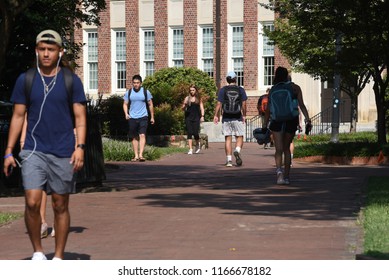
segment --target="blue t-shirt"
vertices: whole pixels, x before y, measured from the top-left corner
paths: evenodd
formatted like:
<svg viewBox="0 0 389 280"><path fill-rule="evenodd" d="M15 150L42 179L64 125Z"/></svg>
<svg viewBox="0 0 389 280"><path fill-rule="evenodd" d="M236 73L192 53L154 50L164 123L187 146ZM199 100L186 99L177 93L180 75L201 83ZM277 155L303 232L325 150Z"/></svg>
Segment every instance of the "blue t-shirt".
<svg viewBox="0 0 389 280"><path fill-rule="evenodd" d="M129 112L130 118L137 119L148 116L147 108L147 104L145 102L144 89L142 86L138 92L136 92L132 87L131 91L130 98L131 103L129 107ZM147 101L149 101L153 98L150 92L147 89ZM125 94L124 97L124 101L128 102L129 101L128 97L129 93L129 89Z"/></svg>
<svg viewBox="0 0 389 280"><path fill-rule="evenodd" d="M241 113L234 115L227 114L223 112L223 116L222 121L223 123L227 121L238 120L242 121L242 115ZM225 87L222 87L219 91L217 100L223 104L225 101L224 97L226 89L226 85ZM244 88L243 88L239 86L239 91L241 95L242 101L242 102L247 100L248 98Z"/></svg>
<svg viewBox="0 0 389 280"><path fill-rule="evenodd" d="M69 106L68 95L65 85L63 71L59 70L56 82L52 90L46 96L45 102L44 99L44 87L39 72L35 75L30 96L30 104L27 116L27 132L24 147L25 150L33 150L35 145L32 135L32 131L36 125L33 135L36 140L36 151L49 154L63 158L70 157L74 151L75 143L75 137L73 129L73 123ZM18 77L12 94L11 101L15 104L23 104L27 105L25 90L25 72ZM73 73L73 103L85 103L86 99L82 83L78 76ZM55 77L44 77L46 83L48 86ZM41 109L42 111L40 121L39 117Z"/></svg>

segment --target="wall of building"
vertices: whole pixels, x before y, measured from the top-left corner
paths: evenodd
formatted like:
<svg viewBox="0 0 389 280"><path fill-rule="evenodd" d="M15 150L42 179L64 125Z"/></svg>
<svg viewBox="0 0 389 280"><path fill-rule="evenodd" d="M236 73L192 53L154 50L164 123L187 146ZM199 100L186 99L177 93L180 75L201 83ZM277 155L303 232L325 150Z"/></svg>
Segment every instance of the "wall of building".
<svg viewBox="0 0 389 280"><path fill-rule="evenodd" d="M87 93L93 96L99 92L105 95L114 94L123 94L124 90L116 91L114 81L115 74L114 55L112 54L114 30L126 30L126 86L131 87L131 79L134 74L144 73L142 62L142 30L149 28L155 31L155 70L168 67L171 56L172 42L169 42L169 27L182 27L184 31L184 66L199 67L201 61L198 46L201 39L200 26L208 25L213 26L214 34L214 54L216 54L216 0L163 0L159 1L147 0L107 0L107 9L100 14L102 25L97 27L85 25L75 32L75 41L86 43L87 31L94 30L98 32L98 91L88 90L88 85L84 83ZM225 74L231 69L230 50L229 26L236 24L244 26L244 86L249 98L247 102L248 110L248 116L255 116L257 112L257 101L260 95L265 94L266 88L261 81L263 75L261 51L261 37L260 23L274 21L274 14L257 3L268 3L270 0L220 0L220 21L221 25L220 36L221 47L220 58L220 86L226 85ZM304 99L311 116L323 110L322 97L326 91L320 81L316 80L305 74L292 73L292 78L302 89ZM370 84L358 98L358 121L364 123L371 123L375 121L376 115L374 95ZM87 81L87 46L77 62L79 66L77 73L83 80ZM274 53L274 67L281 66L289 68L291 67L276 46ZM214 56L214 70L216 65Z"/></svg>

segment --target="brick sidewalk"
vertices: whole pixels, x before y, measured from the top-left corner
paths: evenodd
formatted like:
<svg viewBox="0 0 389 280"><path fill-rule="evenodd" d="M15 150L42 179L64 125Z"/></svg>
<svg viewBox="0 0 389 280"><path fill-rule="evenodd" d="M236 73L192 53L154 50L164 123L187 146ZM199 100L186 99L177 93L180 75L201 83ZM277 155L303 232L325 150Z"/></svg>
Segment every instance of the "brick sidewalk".
<svg viewBox="0 0 389 280"><path fill-rule="evenodd" d="M361 231L356 222L362 196L362 189L369 175L386 175L388 168L373 166L340 166L295 162L291 170L291 186L279 186L275 184L273 150L264 150L255 143L246 143L242 153L243 167L224 168L225 159L223 143L210 143L210 148L197 155L176 154L159 160L141 163L110 163L107 168L107 178L101 192L79 193L71 196L70 205L72 219L70 232L65 255L65 259L132 259L141 260L164 259L268 259L273 260L295 259L300 260L311 259L330 260L355 259L355 255L360 252ZM0 260L29 259L33 252L22 219L0 227ZM24 211L24 197L0 198L0 211ZM54 238L48 237L42 241L46 254L51 259L54 249ZM52 211L48 209L48 222L53 221Z"/></svg>

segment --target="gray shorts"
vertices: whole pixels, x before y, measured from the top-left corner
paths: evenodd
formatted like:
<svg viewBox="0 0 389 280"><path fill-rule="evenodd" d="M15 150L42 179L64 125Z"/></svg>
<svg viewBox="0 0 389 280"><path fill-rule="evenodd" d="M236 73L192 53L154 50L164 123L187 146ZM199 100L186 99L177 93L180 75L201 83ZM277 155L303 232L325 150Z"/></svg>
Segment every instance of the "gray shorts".
<svg viewBox="0 0 389 280"><path fill-rule="evenodd" d="M19 155L22 160L22 178L24 187L25 190L36 189L44 190L48 193L55 192L53 193L60 194L75 193L75 188L76 184L75 175L73 171L73 165L69 163L71 158L59 158L53 155L35 151L30 157L31 151L27 150L22 150ZM29 158L24 161L23 160Z"/></svg>
<svg viewBox="0 0 389 280"><path fill-rule="evenodd" d="M225 136L244 136L245 132L245 126L243 122L238 120L233 120L229 121L223 122L222 127L224 137Z"/></svg>

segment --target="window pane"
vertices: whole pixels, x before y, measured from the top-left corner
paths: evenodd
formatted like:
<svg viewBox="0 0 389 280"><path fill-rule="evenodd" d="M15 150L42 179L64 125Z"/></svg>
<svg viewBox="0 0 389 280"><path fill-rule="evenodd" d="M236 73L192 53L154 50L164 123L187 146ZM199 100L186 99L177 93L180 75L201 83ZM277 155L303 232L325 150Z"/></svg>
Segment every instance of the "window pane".
<svg viewBox="0 0 389 280"><path fill-rule="evenodd" d="M207 73L208 73L209 76L212 77L214 76L213 67L213 59L204 59L203 62L204 67L203 71Z"/></svg>
<svg viewBox="0 0 389 280"><path fill-rule="evenodd" d="M173 29L173 65L176 67L183 67L184 61L183 62L184 54L184 40L183 29Z"/></svg>
<svg viewBox="0 0 389 280"><path fill-rule="evenodd" d="M213 28L203 28L203 54L202 52L203 58L213 58Z"/></svg>
<svg viewBox="0 0 389 280"><path fill-rule="evenodd" d="M243 58L234 58L233 61L233 68L237 76L237 84L241 86L245 85L244 84L244 74L243 69L244 71L243 64Z"/></svg>
<svg viewBox="0 0 389 280"><path fill-rule="evenodd" d="M232 53L233 57L243 57L243 27L241 26L237 27L236 25L234 28L233 26L233 31L232 38L233 42L232 49Z"/></svg>
<svg viewBox="0 0 389 280"><path fill-rule="evenodd" d="M97 80L98 74L98 64L96 63L89 63L89 89L94 89L92 90L98 89L98 84Z"/></svg>
<svg viewBox="0 0 389 280"><path fill-rule="evenodd" d="M145 31L144 36L144 46L145 56L145 60L154 60L154 52L155 42L154 35L154 31Z"/></svg>
<svg viewBox="0 0 389 280"><path fill-rule="evenodd" d="M273 84L274 76L274 57L264 57L264 85L267 86L271 85Z"/></svg>
<svg viewBox="0 0 389 280"><path fill-rule="evenodd" d="M126 62L117 62L117 88L120 89L125 89L126 87Z"/></svg>
<svg viewBox="0 0 389 280"><path fill-rule="evenodd" d="M98 59L98 36L97 32L91 32L89 33L88 34L88 61L97 61Z"/></svg>
<svg viewBox="0 0 389 280"><path fill-rule="evenodd" d="M264 56L274 56L274 45L271 45L272 41L266 36L264 34L263 39L263 50ZM264 29L272 31L274 30L274 25L272 24L265 24L264 27Z"/></svg>
<svg viewBox="0 0 389 280"><path fill-rule="evenodd" d="M154 62L148 61L149 62L145 62L145 70L146 76L153 75L154 73Z"/></svg>
<svg viewBox="0 0 389 280"><path fill-rule="evenodd" d="M116 60L126 61L126 33L123 31L118 31L120 32L116 32Z"/></svg>

